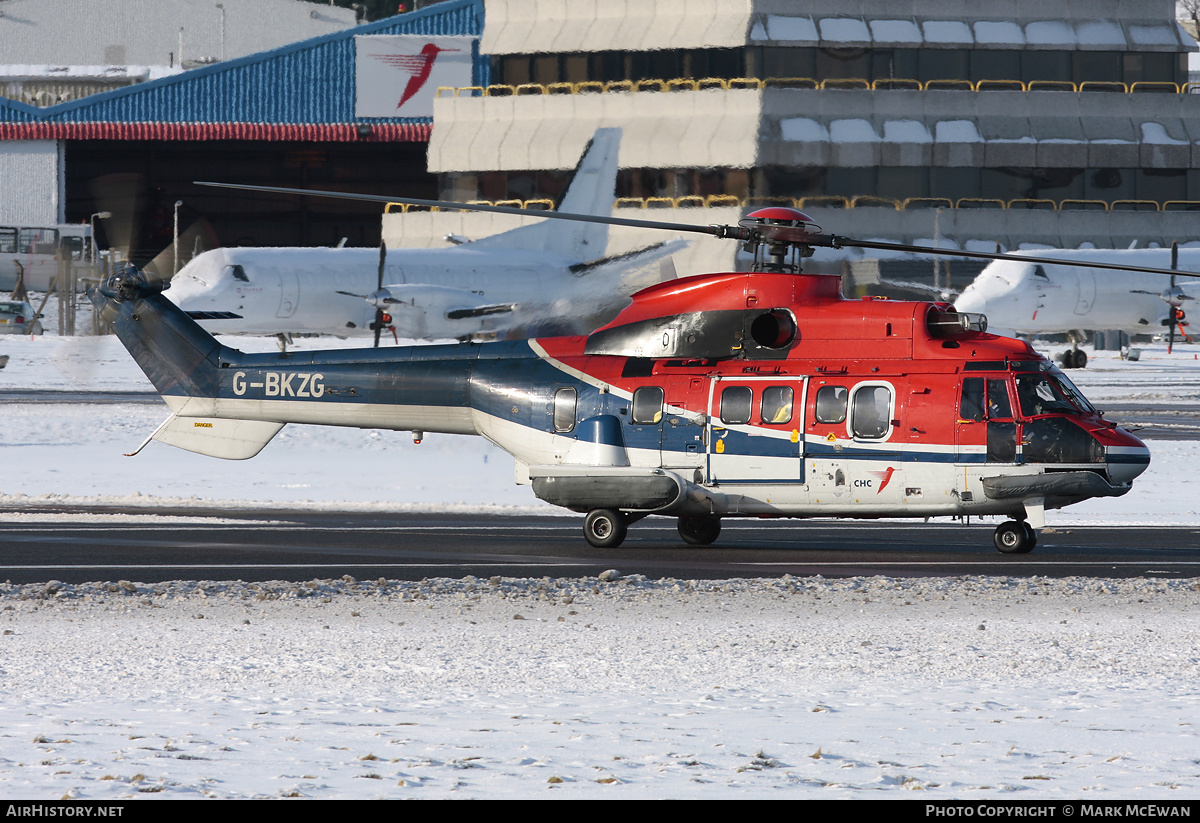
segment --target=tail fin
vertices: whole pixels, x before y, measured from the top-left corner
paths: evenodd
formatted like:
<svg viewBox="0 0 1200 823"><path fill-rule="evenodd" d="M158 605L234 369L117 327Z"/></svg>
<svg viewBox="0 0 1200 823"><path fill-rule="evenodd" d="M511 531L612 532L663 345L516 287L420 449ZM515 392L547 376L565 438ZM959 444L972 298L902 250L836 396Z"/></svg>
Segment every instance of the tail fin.
<svg viewBox="0 0 1200 823"><path fill-rule="evenodd" d="M152 439L198 453L229 459L244 459L255 456L285 424L278 422L204 416L215 413L221 364L241 353L221 345L189 316L161 295L165 282L130 267L110 277L88 296L173 411L170 417L130 455L136 454Z"/></svg>
<svg viewBox="0 0 1200 823"><path fill-rule="evenodd" d="M574 171L567 189L558 207L559 211L579 214L611 216L614 201L621 133L620 128L603 128L596 131ZM545 220L536 224L522 227L473 242L474 247L512 248L544 250L577 261L586 261L604 257L608 238L608 226L599 224Z"/></svg>
<svg viewBox="0 0 1200 823"><path fill-rule="evenodd" d="M90 290L89 296L100 311L101 318L108 323L160 394L167 398L216 398L221 350L225 348L188 316L162 296L163 281L146 275L135 268L129 267L107 278L101 287Z"/></svg>

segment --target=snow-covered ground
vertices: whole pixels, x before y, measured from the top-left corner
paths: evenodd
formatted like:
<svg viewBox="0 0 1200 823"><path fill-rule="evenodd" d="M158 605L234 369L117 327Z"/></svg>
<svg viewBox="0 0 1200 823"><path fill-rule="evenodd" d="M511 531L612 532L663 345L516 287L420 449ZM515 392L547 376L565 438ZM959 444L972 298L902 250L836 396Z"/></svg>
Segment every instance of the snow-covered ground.
<svg viewBox="0 0 1200 823"><path fill-rule="evenodd" d="M1200 796L1197 678L1200 673L1200 582L1023 579L660 581L617 577L613 580L314 581L309 584L190 583L0 586L0 795L6 798L247 797L543 797L547 798L762 797L1042 800L1188 799ZM417 447L403 434L288 426L258 458L236 463L206 459L153 442L136 458L124 458L165 415L165 408L128 404L8 404L2 410L0 503L22 502L33 517L42 501L161 499L375 507L493 506L527 516L545 508L511 478L511 459L477 439L433 436ZM0 388L137 390L149 387L113 339L67 341L1 337ZM1157 441L1152 465L1129 496L1050 515L1050 523L1200 523L1195 486L1196 442ZM1200 360L1148 346L1137 364L1092 351L1089 369L1072 375L1093 400L1194 403L1200 394Z"/></svg>

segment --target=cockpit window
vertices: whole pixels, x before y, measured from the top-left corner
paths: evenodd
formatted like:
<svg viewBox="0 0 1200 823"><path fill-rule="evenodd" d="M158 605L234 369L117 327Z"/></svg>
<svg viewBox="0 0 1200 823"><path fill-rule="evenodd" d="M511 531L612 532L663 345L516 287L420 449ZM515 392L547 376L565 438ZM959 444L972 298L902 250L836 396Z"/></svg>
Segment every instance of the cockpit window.
<svg viewBox="0 0 1200 823"><path fill-rule="evenodd" d="M1057 413L1075 413L1077 409L1055 389L1053 383L1043 374L1025 373L1016 375L1018 397L1022 414L1026 417Z"/></svg>
<svg viewBox="0 0 1200 823"><path fill-rule="evenodd" d="M1057 370L1051 370L1048 374L1062 393L1069 400L1083 412L1096 413L1096 409L1084 396L1065 374Z"/></svg>
<svg viewBox="0 0 1200 823"><path fill-rule="evenodd" d="M249 282L249 279L245 272L243 266L239 264L235 264L227 267L227 270L233 278L233 279L244 282Z"/></svg>

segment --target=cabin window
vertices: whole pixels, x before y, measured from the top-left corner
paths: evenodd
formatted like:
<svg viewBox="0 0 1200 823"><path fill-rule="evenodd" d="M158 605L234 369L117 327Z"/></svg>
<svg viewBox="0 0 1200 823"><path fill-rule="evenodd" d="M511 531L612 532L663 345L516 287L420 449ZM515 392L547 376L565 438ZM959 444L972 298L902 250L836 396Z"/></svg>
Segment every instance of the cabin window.
<svg viewBox="0 0 1200 823"><path fill-rule="evenodd" d="M988 379L987 384L987 409L989 418L1013 418L1012 408L1008 393L1007 380L1001 379Z"/></svg>
<svg viewBox="0 0 1200 823"><path fill-rule="evenodd" d="M233 279L244 282L249 282L249 279L245 272L243 266L239 264L235 264L227 267L228 270Z"/></svg>
<svg viewBox="0 0 1200 823"><path fill-rule="evenodd" d="M664 390L660 387L648 386L639 388L634 392L632 410L632 423L646 425L658 424L661 420L664 397Z"/></svg>
<svg viewBox="0 0 1200 823"><path fill-rule="evenodd" d="M984 380L980 378L966 378L963 382L960 406L960 420L979 422L984 419L984 407L985 401Z"/></svg>
<svg viewBox="0 0 1200 823"><path fill-rule="evenodd" d="M865 439L883 439L889 431L891 423L891 391L887 386L875 385L861 386L855 390L852 403L851 429L854 437Z"/></svg>
<svg viewBox="0 0 1200 823"><path fill-rule="evenodd" d="M723 390L721 397L720 414L722 422L726 424L744 424L750 421L752 412L753 390L748 387L730 387Z"/></svg>
<svg viewBox="0 0 1200 823"><path fill-rule="evenodd" d="M764 388L761 401L761 414L763 423L772 424L786 424L792 420L793 389L785 386L773 386Z"/></svg>
<svg viewBox="0 0 1200 823"><path fill-rule="evenodd" d="M823 386L817 392L815 410L816 419L819 423L832 424L844 422L846 418L848 391L846 387L840 386Z"/></svg>
<svg viewBox="0 0 1200 823"><path fill-rule="evenodd" d="M568 432L574 429L576 418L577 393L576 389L568 387L557 390L554 396L553 413L553 426L555 432Z"/></svg>
<svg viewBox="0 0 1200 823"><path fill-rule="evenodd" d="M961 419L979 422L985 419L1013 418L1012 408L1008 393L1007 380L1001 379L966 378L963 383L960 411Z"/></svg>

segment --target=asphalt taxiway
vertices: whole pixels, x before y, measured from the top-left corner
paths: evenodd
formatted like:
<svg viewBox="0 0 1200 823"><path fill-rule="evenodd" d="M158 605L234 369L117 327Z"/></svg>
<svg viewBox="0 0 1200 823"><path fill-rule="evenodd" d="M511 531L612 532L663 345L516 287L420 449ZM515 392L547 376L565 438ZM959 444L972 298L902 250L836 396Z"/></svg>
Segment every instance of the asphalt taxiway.
<svg viewBox="0 0 1200 823"><path fill-rule="evenodd" d="M801 521L726 520L720 539L710 547L690 547L678 539L673 518L647 518L632 526L627 541L617 549L597 550L582 540L581 517L423 514L357 514L272 511L213 512L191 509L149 516L112 512L104 516L66 510L7 523L0 577L13 583L48 581L81 582L125 579L148 583L175 579L306 580L344 576L416 580L432 577L588 577L609 569L651 577L708 579L821 575L831 577L870 575L944 577L983 575L1200 578L1200 527L1075 527L1043 530L1031 555L1001 555L992 545L993 524L928 523L871 523L823 520Z"/></svg>

